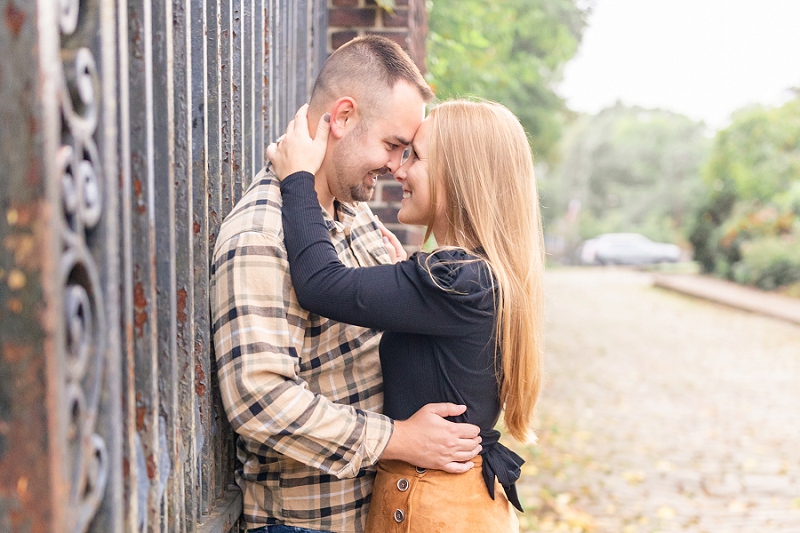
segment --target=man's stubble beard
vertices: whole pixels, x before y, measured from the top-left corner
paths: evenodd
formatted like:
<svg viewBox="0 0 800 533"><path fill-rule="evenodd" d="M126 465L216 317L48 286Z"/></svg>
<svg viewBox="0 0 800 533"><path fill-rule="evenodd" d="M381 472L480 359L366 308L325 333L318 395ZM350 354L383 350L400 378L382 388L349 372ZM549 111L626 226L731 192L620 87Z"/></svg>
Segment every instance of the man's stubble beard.
<svg viewBox="0 0 800 533"><path fill-rule="evenodd" d="M335 188L334 195L339 201L350 202L354 201L365 202L372 198L375 186L368 186L364 181L365 172L361 172L358 160L351 164L351 158L360 151L364 138L369 128L362 122L352 132L341 139L334 149L333 160L335 175ZM360 174L358 183L349 183L355 174Z"/></svg>

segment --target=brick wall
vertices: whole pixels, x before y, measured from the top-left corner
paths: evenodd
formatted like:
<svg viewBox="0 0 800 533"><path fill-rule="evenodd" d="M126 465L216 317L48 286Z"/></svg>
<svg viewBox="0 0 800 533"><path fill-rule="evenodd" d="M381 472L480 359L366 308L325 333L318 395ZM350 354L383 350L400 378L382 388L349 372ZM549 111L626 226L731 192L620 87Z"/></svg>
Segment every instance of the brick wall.
<svg viewBox="0 0 800 533"><path fill-rule="evenodd" d="M356 36L367 34L378 34L392 39L405 49L423 73L425 72L425 40L427 36L427 13L425 7L425 0L395 0L396 8L391 15L378 6L374 0L328 0L328 49L330 53ZM397 215L402 197L401 185L395 181L392 175L386 175L379 178L374 197L370 204L373 211L390 230L394 232L409 251L417 250L422 243L425 228L401 225L397 221Z"/></svg>
<svg viewBox="0 0 800 533"><path fill-rule="evenodd" d="M425 73L425 40L427 36L427 15L425 7L425 0L395 0L396 7L391 14L379 7L374 0L328 0L328 49L329 53L356 36L367 34L377 34L392 39L406 50L421 70Z"/></svg>

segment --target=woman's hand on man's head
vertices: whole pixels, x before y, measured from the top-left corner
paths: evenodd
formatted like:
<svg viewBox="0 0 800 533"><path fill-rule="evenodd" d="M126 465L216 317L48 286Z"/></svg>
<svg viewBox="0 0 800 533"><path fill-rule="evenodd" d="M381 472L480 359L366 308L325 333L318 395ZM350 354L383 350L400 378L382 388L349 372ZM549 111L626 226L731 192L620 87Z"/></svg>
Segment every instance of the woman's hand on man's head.
<svg viewBox="0 0 800 533"><path fill-rule="evenodd" d="M277 141L270 144L267 149L267 155L271 162L275 173L280 181L294 172L305 171L315 175L319 169L326 153L328 135L330 131L330 115L327 113L320 118L314 139L310 137L308 129L308 104L304 104L297 112L293 120L287 125L286 132Z"/></svg>

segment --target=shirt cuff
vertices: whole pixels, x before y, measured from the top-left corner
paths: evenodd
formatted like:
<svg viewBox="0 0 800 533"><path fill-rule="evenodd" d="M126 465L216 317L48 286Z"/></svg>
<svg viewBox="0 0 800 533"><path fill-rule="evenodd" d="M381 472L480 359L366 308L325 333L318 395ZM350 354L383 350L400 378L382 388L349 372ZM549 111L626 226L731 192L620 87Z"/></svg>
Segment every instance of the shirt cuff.
<svg viewBox="0 0 800 533"><path fill-rule="evenodd" d="M372 466L376 464L380 458L389 442L393 432L394 422L391 418L373 412L365 411L366 418L364 443L365 447L364 466Z"/></svg>
<svg viewBox="0 0 800 533"><path fill-rule="evenodd" d="M359 447L355 452L353 458L342 471L335 474L339 479L356 477L360 470L373 467L378 462L392 435L394 424L393 420L383 415L367 411L358 411L365 417L364 436Z"/></svg>

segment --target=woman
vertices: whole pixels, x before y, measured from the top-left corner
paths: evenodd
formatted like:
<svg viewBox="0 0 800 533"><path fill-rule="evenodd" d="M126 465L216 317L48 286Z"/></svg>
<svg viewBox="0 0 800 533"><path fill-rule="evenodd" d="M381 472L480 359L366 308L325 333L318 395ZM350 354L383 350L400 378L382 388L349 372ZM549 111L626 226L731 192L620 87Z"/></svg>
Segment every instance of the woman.
<svg viewBox="0 0 800 533"><path fill-rule="evenodd" d="M426 471L400 461L380 461L367 524L368 532L515 531L519 528L509 502L521 510L514 485L523 460L497 442L500 433L493 429L503 408L506 431L519 440L527 440L541 378L543 244L532 158L525 132L514 115L500 104L458 100L439 104L419 127L410 156L394 175L403 186L404 196L398 218L402 223L427 226L427 236L434 235L438 248L392 265L353 269L342 266L329 239L317 199L312 174L295 170L318 168L324 142L310 143L304 108L289 127L283 141L267 149L281 183L285 239L294 287L301 305L308 310L336 320L385 330L379 350L384 376L384 414L402 421L428 402L450 402L468 407L459 420L480 426L483 449L473 469L464 474Z"/></svg>

